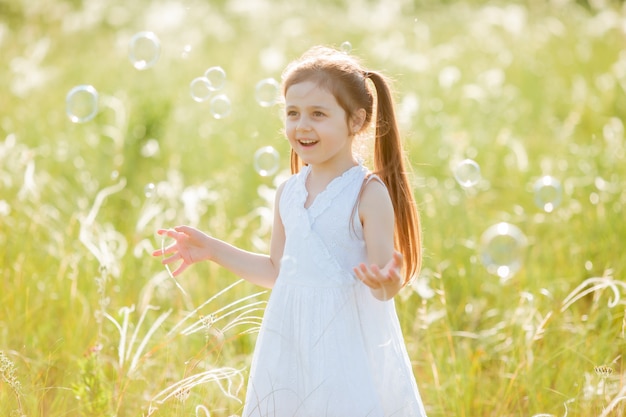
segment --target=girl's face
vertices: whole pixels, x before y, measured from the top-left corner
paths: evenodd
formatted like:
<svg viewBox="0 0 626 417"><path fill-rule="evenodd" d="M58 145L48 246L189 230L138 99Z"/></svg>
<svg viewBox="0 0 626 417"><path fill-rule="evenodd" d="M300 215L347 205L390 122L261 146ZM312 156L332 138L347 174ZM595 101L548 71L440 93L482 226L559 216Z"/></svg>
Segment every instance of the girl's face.
<svg viewBox="0 0 626 417"><path fill-rule="evenodd" d="M312 166L327 167L343 170L355 163L352 153L352 141L351 128L355 133L354 126L348 126L346 113L331 93L321 88L315 82L305 81L289 87L285 95L286 114L285 125L286 134L291 146L303 162Z"/></svg>

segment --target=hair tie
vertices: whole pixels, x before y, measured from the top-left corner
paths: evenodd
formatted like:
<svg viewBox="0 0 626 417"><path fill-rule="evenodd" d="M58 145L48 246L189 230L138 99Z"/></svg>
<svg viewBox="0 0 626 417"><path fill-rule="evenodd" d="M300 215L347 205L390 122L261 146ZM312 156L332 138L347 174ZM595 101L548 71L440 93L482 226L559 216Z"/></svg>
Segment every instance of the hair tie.
<svg viewBox="0 0 626 417"><path fill-rule="evenodd" d="M365 71L363 74L364 78L366 79L370 78L372 74L369 71Z"/></svg>

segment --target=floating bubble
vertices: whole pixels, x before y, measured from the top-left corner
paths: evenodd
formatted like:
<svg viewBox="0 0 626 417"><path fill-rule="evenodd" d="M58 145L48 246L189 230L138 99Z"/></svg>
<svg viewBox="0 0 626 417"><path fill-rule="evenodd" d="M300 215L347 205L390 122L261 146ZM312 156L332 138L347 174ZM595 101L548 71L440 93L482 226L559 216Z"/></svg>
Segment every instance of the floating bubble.
<svg viewBox="0 0 626 417"><path fill-rule="evenodd" d="M469 188L477 185L481 178L480 166L474 160L470 159L465 159L457 164L454 168L453 173L456 180L461 186L465 188Z"/></svg>
<svg viewBox="0 0 626 417"><path fill-rule="evenodd" d="M258 174L264 177L269 176L274 174L278 171L279 167L279 154L276 149L270 146L266 146L259 149L255 152L254 159L254 168Z"/></svg>
<svg viewBox="0 0 626 417"><path fill-rule="evenodd" d="M210 102L210 111L214 118L218 119L222 119L228 116L231 112L231 103L229 98L225 94L221 94L212 98Z"/></svg>
<svg viewBox="0 0 626 417"><path fill-rule="evenodd" d="M348 54L349 53L352 51L352 44L348 41L344 41L340 46L340 50L344 53Z"/></svg>
<svg viewBox="0 0 626 417"><path fill-rule="evenodd" d="M208 100L211 95L213 90L209 81L206 77L196 77L190 84L190 92L192 99L198 102L202 102Z"/></svg>
<svg viewBox="0 0 626 417"><path fill-rule="evenodd" d="M208 81L211 90L216 91L221 90L224 86L226 79L226 73L222 67L214 66L209 68L205 71L204 76Z"/></svg>
<svg viewBox="0 0 626 417"><path fill-rule="evenodd" d="M98 92L92 85L80 85L71 89L66 96L66 112L71 121L75 123L83 123L92 120L98 112Z"/></svg>
<svg viewBox="0 0 626 417"><path fill-rule="evenodd" d="M481 260L488 272L498 276L503 280L505 280L513 276L522 266L524 251L527 244L527 239L521 230L514 225L505 222L501 222L491 226L482 234L480 242Z"/></svg>
<svg viewBox="0 0 626 417"><path fill-rule="evenodd" d="M146 31L135 34L132 38L129 45L129 59L134 67L138 70L145 70L154 66L158 61L160 54L161 45L159 40L155 33Z"/></svg>
<svg viewBox="0 0 626 417"><path fill-rule="evenodd" d="M192 46L188 44L183 47L183 50L181 54L181 58L186 59L188 58L190 53L192 50Z"/></svg>
<svg viewBox="0 0 626 417"><path fill-rule="evenodd" d="M297 265L295 258L294 258L290 256L286 255L282 257L280 265L281 269L280 271L281 275L286 276L291 276L295 274Z"/></svg>
<svg viewBox="0 0 626 417"><path fill-rule="evenodd" d="M559 180L551 176L546 175L537 180L533 187L535 205L540 208L549 213L559 206L562 200L562 188Z"/></svg>
<svg viewBox="0 0 626 417"><path fill-rule="evenodd" d="M148 183L144 188L144 193L147 198L149 198L153 196L156 189L156 187L154 183Z"/></svg>
<svg viewBox="0 0 626 417"><path fill-rule="evenodd" d="M280 85L275 79L271 78L267 78L262 80L257 83L255 90L255 97L257 102L263 107L269 107L279 102L280 94Z"/></svg>

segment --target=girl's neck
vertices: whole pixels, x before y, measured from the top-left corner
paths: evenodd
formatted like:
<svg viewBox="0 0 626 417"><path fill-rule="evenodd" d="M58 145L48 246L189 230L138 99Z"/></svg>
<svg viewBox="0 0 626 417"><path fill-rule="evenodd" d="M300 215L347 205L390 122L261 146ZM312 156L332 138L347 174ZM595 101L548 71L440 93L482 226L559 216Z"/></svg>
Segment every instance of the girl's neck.
<svg viewBox="0 0 626 417"><path fill-rule="evenodd" d="M360 164L355 159L351 159L344 162L333 164L332 165L326 164L309 164L310 170L309 177L313 177L310 179L314 179L316 183L326 184L336 177L341 176L345 172L351 168Z"/></svg>
<svg viewBox="0 0 626 417"><path fill-rule="evenodd" d="M317 165L309 165L310 172L307 174L305 185L307 192L307 198L305 202L305 208L310 207L317 196L320 193L335 179L353 167L358 165L358 162L352 160L352 164L344 164L336 166L333 168Z"/></svg>

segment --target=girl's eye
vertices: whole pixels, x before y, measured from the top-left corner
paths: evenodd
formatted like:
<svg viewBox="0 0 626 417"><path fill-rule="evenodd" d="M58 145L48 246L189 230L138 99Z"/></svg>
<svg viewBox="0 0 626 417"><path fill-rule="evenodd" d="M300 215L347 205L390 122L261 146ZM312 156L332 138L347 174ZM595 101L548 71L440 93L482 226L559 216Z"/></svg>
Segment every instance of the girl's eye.
<svg viewBox="0 0 626 417"><path fill-rule="evenodd" d="M297 114L297 112L292 110L291 111L287 111L287 116L292 117L296 116Z"/></svg>
<svg viewBox="0 0 626 417"><path fill-rule="evenodd" d="M316 117L323 117L324 115L324 113L320 111L316 111L312 114Z"/></svg>

